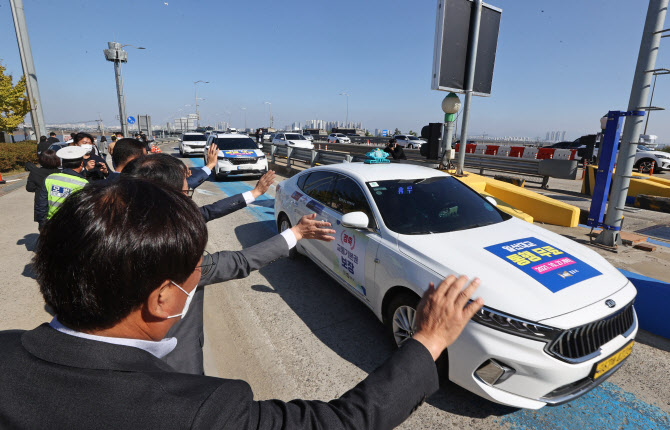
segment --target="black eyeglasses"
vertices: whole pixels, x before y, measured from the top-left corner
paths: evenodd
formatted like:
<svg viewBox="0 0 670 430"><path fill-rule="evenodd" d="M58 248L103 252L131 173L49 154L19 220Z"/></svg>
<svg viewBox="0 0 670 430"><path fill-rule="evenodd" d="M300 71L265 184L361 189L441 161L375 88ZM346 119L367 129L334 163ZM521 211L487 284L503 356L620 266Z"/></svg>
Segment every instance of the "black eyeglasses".
<svg viewBox="0 0 670 430"><path fill-rule="evenodd" d="M184 194L191 198L193 198L192 197L194 193L194 189L189 189L183 190L182 191Z"/></svg>
<svg viewBox="0 0 670 430"><path fill-rule="evenodd" d="M195 268L201 268L201 276L208 275L213 269L215 265L212 258L211 254L207 251L204 251L201 264Z"/></svg>

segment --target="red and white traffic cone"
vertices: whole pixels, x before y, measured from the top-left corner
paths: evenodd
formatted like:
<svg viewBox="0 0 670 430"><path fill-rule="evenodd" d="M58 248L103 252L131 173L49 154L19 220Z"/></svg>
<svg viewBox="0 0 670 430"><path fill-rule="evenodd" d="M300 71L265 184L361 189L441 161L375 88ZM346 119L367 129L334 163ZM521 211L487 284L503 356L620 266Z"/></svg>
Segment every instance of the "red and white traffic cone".
<svg viewBox="0 0 670 430"><path fill-rule="evenodd" d="M325 145L325 150L328 150L327 145Z"/></svg>
<svg viewBox="0 0 670 430"><path fill-rule="evenodd" d="M5 184L6 182L2 177L1 172L0 174L0 184Z"/></svg>
<svg viewBox="0 0 670 430"><path fill-rule="evenodd" d="M649 173L650 178L653 174L653 173L655 166L655 161L652 161L651 167ZM1 176L0 178L1 180Z"/></svg>

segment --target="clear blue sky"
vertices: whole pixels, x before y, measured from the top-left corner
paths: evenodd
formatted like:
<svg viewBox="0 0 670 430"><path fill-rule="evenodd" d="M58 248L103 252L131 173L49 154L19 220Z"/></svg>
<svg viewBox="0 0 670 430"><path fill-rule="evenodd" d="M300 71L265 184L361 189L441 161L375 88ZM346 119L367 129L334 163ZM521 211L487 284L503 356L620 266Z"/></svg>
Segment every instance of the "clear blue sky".
<svg viewBox="0 0 670 430"><path fill-rule="evenodd" d="M335 2L296 0L292 1L168 0L115 1L73 0L68 1L23 0L47 123L93 120L100 113L108 125L113 125L117 109L113 65L105 61L102 51L111 40L147 47L144 51L129 49L129 62L124 68L128 114L149 113L156 125L182 112L193 112L193 82L207 79L211 84L198 86L203 122L226 121L229 114L234 126L243 126L242 106L246 107L250 128L268 124L268 111L264 101L271 101L276 126L309 119L345 120L345 98L338 93L346 90L350 95L350 120L361 121L368 129L397 127L404 131L417 130L426 123L442 119L440 103L445 93L430 90L436 0L342 0ZM567 130L568 139L597 130L599 117L609 109L626 109L647 6L645 0L495 0L490 3L503 9L491 98L474 97L471 119L471 134L542 136L551 130ZM15 78L22 74L9 3L3 0L0 4L0 58ZM662 142L670 142L670 112L653 112L649 131L659 135ZM658 81L654 104L670 108L670 76ZM656 67L670 67L670 39L663 39Z"/></svg>

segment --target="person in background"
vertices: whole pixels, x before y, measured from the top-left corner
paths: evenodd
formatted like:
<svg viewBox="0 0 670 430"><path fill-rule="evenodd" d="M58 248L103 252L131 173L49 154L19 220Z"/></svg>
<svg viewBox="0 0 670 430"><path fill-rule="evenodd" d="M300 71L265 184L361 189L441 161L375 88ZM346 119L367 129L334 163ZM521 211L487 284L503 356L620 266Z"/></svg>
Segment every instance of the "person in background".
<svg viewBox="0 0 670 430"><path fill-rule="evenodd" d="M406 160L407 158L402 147L398 144L396 138L390 138L388 145L383 150L391 155L394 160L403 159L401 160Z"/></svg>
<svg viewBox="0 0 670 430"><path fill-rule="evenodd" d="M49 133L49 138L47 139L50 144L51 146L51 144L59 142L59 140L56 136L56 133L52 131L52 132Z"/></svg>
<svg viewBox="0 0 670 430"><path fill-rule="evenodd" d="M105 136L101 136L100 141L97 146L97 148L102 158L106 161L107 156L108 152L108 144L107 140Z"/></svg>
<svg viewBox="0 0 670 430"><path fill-rule="evenodd" d="M95 181L105 179L109 174L110 170L105 160L95 152L95 147L93 144L94 138L90 134L81 132L75 135L73 143L69 144L72 146L80 146L86 150L86 154L84 157L84 165L85 169L83 175L88 181Z"/></svg>
<svg viewBox="0 0 670 430"><path fill-rule="evenodd" d="M59 172L59 168L61 164L60 158L56 154L56 150L48 149L38 155L39 166L36 165L30 162L26 163L26 169L30 172L27 180L26 187L26 191L34 193L34 209L37 207L39 196L39 191L44 185L45 179L51 174ZM34 210L34 221L38 223L37 214Z"/></svg>
<svg viewBox="0 0 670 430"><path fill-rule="evenodd" d="M107 180L117 179L127 164L133 160L147 154L146 148L143 142L141 142L135 139L127 138L117 140L114 150L114 154L112 154L112 162L116 169L108 175Z"/></svg>
<svg viewBox="0 0 670 430"><path fill-rule="evenodd" d="M63 168L62 172L53 173L46 177L43 184L39 190L39 195L36 201L34 210L35 214L35 218L41 231L46 221L52 217L62 205L66 198L71 194L83 188L88 182L82 174L84 167L84 156L86 153L86 149L76 145L62 148L56 152L56 156L60 158Z"/></svg>
<svg viewBox="0 0 670 430"><path fill-rule="evenodd" d="M70 132L70 138L69 140L65 142L65 144L69 144L73 142L75 137L77 133L76 132L72 132L71 134Z"/></svg>
<svg viewBox="0 0 670 430"><path fill-rule="evenodd" d="M256 139L257 143L261 143L262 131L260 128L256 130Z"/></svg>
<svg viewBox="0 0 670 430"><path fill-rule="evenodd" d="M49 148L50 144L46 136L41 136L36 148L37 154L38 155Z"/></svg>

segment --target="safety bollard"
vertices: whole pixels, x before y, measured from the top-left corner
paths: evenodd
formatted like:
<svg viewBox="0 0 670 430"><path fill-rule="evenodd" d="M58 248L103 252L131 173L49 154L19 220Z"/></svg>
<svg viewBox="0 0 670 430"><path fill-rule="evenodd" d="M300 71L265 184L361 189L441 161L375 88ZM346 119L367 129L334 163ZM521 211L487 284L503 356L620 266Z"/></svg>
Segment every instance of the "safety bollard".
<svg viewBox="0 0 670 430"><path fill-rule="evenodd" d="M655 166L655 161L652 161L651 167L649 173L650 178L653 174L653 173Z"/></svg>

